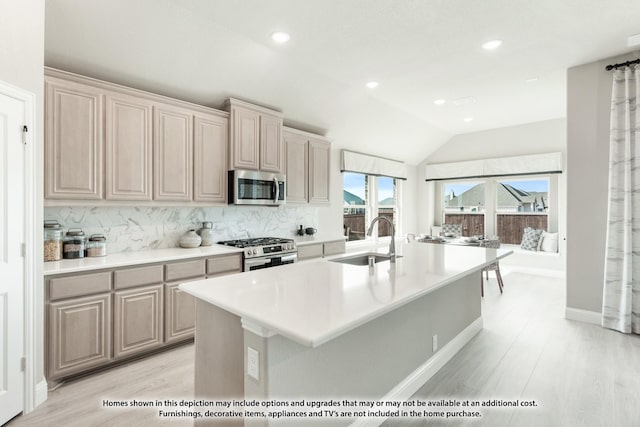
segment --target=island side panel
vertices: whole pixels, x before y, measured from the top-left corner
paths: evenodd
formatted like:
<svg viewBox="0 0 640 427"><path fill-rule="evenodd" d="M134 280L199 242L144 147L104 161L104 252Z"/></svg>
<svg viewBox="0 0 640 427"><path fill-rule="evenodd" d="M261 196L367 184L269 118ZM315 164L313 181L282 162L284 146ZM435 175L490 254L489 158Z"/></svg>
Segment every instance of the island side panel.
<svg viewBox="0 0 640 427"><path fill-rule="evenodd" d="M480 281L479 272L474 272L457 281L405 305L316 348L305 347L279 335L268 338L260 338L245 330L245 341L261 353L260 381L245 376L245 397L250 398L275 399L357 399L361 398L380 399L434 355L432 348L432 335L438 334L439 350L474 322L481 317ZM248 425L267 425L253 419ZM344 419L337 423L347 425L354 420ZM271 420L268 425L279 424Z"/></svg>
<svg viewBox="0 0 640 427"><path fill-rule="evenodd" d="M195 358L195 377L194 394L196 399L219 400L242 399L244 395L244 334L239 317L233 314L198 299L196 309ZM215 425L236 426L243 426L242 418L233 420L207 419L198 419L195 424L199 426ZM213 408L201 408L202 412Z"/></svg>

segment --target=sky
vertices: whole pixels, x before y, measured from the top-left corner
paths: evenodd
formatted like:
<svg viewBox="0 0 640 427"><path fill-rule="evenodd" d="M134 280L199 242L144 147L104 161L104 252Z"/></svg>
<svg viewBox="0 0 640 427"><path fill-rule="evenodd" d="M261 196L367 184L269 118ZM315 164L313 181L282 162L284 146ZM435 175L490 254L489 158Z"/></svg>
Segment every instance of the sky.
<svg viewBox="0 0 640 427"><path fill-rule="evenodd" d="M343 189L363 199L365 198L364 175L347 172L343 172ZM389 197L393 197L393 178L382 177L378 177L378 190L379 196L378 200L383 200Z"/></svg>
<svg viewBox="0 0 640 427"><path fill-rule="evenodd" d="M538 192L548 192L548 180L544 179L537 179L533 180L511 180L499 181L512 186L518 189L529 192L531 191ZM467 182L463 183L445 183L445 195L449 195L452 189L456 195L457 195L482 182Z"/></svg>

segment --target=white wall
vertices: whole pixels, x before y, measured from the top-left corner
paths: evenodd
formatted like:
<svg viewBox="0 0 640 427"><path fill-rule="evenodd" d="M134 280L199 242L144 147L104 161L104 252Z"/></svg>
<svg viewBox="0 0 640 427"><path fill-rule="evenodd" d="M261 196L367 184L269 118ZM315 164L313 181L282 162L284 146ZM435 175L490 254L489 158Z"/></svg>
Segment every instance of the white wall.
<svg viewBox="0 0 640 427"><path fill-rule="evenodd" d="M37 224L42 224L43 176L43 107L44 103L43 90L44 79L43 75L44 65L44 16L45 4L44 0L0 0L0 80L31 92L36 95L36 127L35 131L36 155L36 199L35 204ZM42 262L37 262L36 280L37 298L39 302L35 321L39 328L36 340L39 345L37 349L37 363L36 382L44 381L43 314L43 301ZM34 241L27 244L35 253L35 259L40 260L43 252L42 243L42 227L37 227L34 233Z"/></svg>
<svg viewBox="0 0 640 427"><path fill-rule="evenodd" d="M612 74L604 69L606 65L638 58L639 52L605 59L571 68L567 75L567 167L568 171L567 190L568 197L567 236L568 255L567 260L567 308L596 312L601 313L604 273L604 263L607 214L609 140L609 123L612 82Z"/></svg>

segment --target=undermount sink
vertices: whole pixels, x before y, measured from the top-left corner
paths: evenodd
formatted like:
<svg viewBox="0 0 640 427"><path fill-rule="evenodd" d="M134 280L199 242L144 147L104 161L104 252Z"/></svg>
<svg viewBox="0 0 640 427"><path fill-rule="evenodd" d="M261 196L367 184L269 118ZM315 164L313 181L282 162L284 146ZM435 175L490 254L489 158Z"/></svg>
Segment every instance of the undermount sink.
<svg viewBox="0 0 640 427"><path fill-rule="evenodd" d="M383 254L372 252L367 253L349 256L339 258L330 260L330 261L335 262L345 263L353 265L366 266L369 264L369 257L373 257L375 263L383 262L390 260L390 256L386 254ZM396 258L400 258L401 256L396 255Z"/></svg>

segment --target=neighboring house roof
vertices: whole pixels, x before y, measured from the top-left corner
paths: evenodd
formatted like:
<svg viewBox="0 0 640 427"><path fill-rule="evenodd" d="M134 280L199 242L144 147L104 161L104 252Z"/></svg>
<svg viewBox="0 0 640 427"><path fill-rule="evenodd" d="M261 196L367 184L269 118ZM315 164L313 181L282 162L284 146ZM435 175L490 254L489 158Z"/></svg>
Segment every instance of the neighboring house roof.
<svg viewBox="0 0 640 427"><path fill-rule="evenodd" d="M497 203L498 207L518 206L523 204L532 203L541 204L546 208L548 205L547 192L529 192L518 189L510 185L503 183L499 183L497 190ZM455 207L460 206L484 206L485 194L485 184L478 184L460 194L456 195L450 200L445 197L445 206Z"/></svg>
<svg viewBox="0 0 640 427"><path fill-rule="evenodd" d="M366 203L363 199L356 195L352 193L345 190L343 190L343 199L345 204L350 205L363 205Z"/></svg>
<svg viewBox="0 0 640 427"><path fill-rule="evenodd" d="M379 202L378 205L394 205L395 203L393 197L388 197Z"/></svg>

